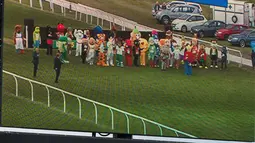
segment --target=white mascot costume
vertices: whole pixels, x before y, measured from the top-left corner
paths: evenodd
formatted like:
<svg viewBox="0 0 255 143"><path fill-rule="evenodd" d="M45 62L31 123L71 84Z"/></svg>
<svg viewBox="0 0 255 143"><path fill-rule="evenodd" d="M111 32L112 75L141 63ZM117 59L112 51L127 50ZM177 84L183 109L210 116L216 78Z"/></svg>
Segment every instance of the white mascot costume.
<svg viewBox="0 0 255 143"><path fill-rule="evenodd" d="M83 40L82 39L84 38L84 34L82 30L79 30L75 29L74 34L74 35L76 38L76 43L77 41L76 46L76 55L74 56L81 56L82 52L82 46Z"/></svg>

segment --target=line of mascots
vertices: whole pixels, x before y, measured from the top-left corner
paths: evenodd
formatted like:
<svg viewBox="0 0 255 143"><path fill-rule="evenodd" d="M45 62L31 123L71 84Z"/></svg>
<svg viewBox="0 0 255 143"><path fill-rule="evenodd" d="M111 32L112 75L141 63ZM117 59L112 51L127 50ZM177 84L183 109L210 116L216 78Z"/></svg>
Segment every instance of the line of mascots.
<svg viewBox="0 0 255 143"><path fill-rule="evenodd" d="M75 29L74 32L71 27L67 28L67 32L65 33L66 28L61 22L57 26L58 43L57 44L58 50L61 54L61 59L63 63L69 63L68 54L72 55L73 39L76 39L76 52L75 56L81 56L82 62L86 62L90 65L93 65L96 61L96 65L101 66L114 66L114 56L116 56L116 66L122 67L127 66L146 66L146 62L151 67L160 67L163 71L170 67L174 67L179 70L180 65L184 63L185 75L192 75L192 67L200 66L198 67L207 69L207 54L205 49L205 45L199 44L196 34L188 44L183 37L181 42L179 45L173 38L173 34L171 31L167 31L164 39L158 39L158 33L155 29L151 33L151 37L147 40L141 37L141 33L135 28L130 34L130 38L124 40L116 36L116 30L114 26L107 38L100 26L96 26L93 30L94 37L90 37L90 32L87 30L84 31ZM212 41L210 50L211 68L218 68L218 53L216 41ZM21 36L19 35L21 26L15 26L15 35L14 39L17 52L21 51L24 52L23 48L21 44L17 44ZM35 30L33 34L34 48L38 48L41 43L40 31L40 27L35 27ZM223 66L224 62L226 67L227 60L227 48L223 46L221 53L221 62ZM48 48L52 47L52 31L50 27L48 27L48 34L47 38Z"/></svg>

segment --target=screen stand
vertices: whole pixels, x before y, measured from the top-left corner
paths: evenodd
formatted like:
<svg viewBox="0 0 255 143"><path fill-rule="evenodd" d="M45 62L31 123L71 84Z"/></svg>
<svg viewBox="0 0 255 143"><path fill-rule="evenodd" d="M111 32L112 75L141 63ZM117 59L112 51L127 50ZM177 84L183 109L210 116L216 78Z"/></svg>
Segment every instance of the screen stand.
<svg viewBox="0 0 255 143"><path fill-rule="evenodd" d="M124 139L132 139L132 135L128 134L113 134L113 138ZM104 136L105 136L105 137L110 135L110 133L105 133L107 134L103 133L98 133L99 135ZM96 137L97 132L92 132L92 137Z"/></svg>

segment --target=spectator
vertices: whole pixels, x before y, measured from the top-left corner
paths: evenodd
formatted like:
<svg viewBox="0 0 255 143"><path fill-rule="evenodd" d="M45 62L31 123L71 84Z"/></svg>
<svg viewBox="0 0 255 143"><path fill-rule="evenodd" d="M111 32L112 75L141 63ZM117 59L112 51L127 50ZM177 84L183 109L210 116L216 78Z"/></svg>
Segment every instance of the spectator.
<svg viewBox="0 0 255 143"><path fill-rule="evenodd" d="M33 61L32 62L34 66L34 70L33 75L35 78L37 73L39 62L39 48L35 48L37 49L33 52Z"/></svg>
<svg viewBox="0 0 255 143"><path fill-rule="evenodd" d="M56 73L56 76L55 83L58 83L58 80L60 75L61 65L63 64L60 59L60 54L59 51L56 55L55 59L54 60L54 69Z"/></svg>
<svg viewBox="0 0 255 143"><path fill-rule="evenodd" d="M251 57L253 69L255 70L255 51L253 50L252 49Z"/></svg>
<svg viewBox="0 0 255 143"><path fill-rule="evenodd" d="M255 14L255 4L252 4L252 9L251 22L251 26L254 27L255 27L255 18L254 20Z"/></svg>
<svg viewBox="0 0 255 143"><path fill-rule="evenodd" d="M154 6L155 13L156 12L160 10L160 6L158 0Z"/></svg>
<svg viewBox="0 0 255 143"><path fill-rule="evenodd" d="M166 9L166 5L165 1L162 5L162 10L165 10Z"/></svg>

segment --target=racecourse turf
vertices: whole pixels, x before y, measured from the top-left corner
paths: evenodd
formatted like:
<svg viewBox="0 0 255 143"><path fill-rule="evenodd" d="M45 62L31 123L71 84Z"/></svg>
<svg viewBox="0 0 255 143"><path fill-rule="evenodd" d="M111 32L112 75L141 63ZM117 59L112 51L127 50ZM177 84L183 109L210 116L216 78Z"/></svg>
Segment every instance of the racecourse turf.
<svg viewBox="0 0 255 143"><path fill-rule="evenodd" d="M64 64L58 85L54 83L55 74L53 70L53 57L45 55L45 50L41 50L40 55L40 64L37 78L32 77L33 70L31 50L27 50L24 55L16 55L14 47L10 43L6 43L4 49L4 70L57 87L76 94L114 107L152 120L201 138L252 141L254 140L254 106L255 100L254 96L255 90L254 72L249 69L239 68L232 64L227 71L222 71L214 69L194 69L192 77L185 76L182 68L178 70L174 69L170 69L166 72L162 72L158 69L143 67L136 68L134 67L129 68L105 67L91 66L82 64L79 57L70 56L70 64ZM98 107L98 124L95 126L95 116L93 104L86 102L82 102L82 120L78 119L78 102L76 98L66 95L67 105L67 113L63 115L63 101L62 94L50 89L51 101L51 107L47 108L47 91L45 87L34 84L34 98L35 102L31 102L31 91L29 82L18 79L19 85L19 96L15 98L15 82L12 76L4 74L3 84L4 88L3 103L3 126L9 126L74 130L85 131L106 131L127 133L126 120L125 115L114 112L114 130L111 130L111 113L108 108ZM54 25L60 20L66 20L64 18L25 7L7 1L5 14L16 16L18 12L20 16L17 19L9 18L5 21L5 37L10 38L15 24L22 23L24 18L33 17L37 25L44 25L49 24ZM130 133L143 134L143 125L141 121L130 117ZM157 126L147 123L147 134L154 135L159 135L159 130ZM163 129L163 136L175 136L175 133ZM74 26L84 26L84 24L79 22L69 21ZM17 8L23 9L17 12Z"/></svg>

